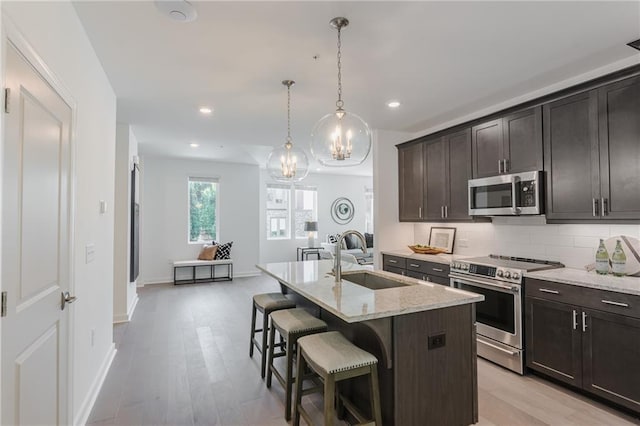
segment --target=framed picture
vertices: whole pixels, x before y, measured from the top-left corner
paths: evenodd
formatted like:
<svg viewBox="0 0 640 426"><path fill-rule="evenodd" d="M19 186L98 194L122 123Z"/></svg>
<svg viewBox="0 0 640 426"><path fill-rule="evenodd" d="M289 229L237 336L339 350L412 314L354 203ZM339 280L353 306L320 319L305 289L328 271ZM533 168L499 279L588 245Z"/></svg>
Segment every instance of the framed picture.
<svg viewBox="0 0 640 426"><path fill-rule="evenodd" d="M453 249L454 243L455 238L456 228L450 227L431 227L429 241L428 245L432 247L437 247L446 250L446 253L451 254L453 253Z"/></svg>
<svg viewBox="0 0 640 426"><path fill-rule="evenodd" d="M349 199L344 197L337 198L332 204L331 209L332 220L337 223L342 225L347 224L353 219L354 215L354 207L352 203Z"/></svg>

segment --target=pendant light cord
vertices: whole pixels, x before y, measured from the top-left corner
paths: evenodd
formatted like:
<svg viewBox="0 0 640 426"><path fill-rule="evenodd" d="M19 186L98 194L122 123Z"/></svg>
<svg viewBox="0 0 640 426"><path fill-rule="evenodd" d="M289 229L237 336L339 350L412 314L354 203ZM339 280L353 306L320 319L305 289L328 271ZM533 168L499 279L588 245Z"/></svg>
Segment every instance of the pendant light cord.
<svg viewBox="0 0 640 426"><path fill-rule="evenodd" d="M291 119L290 108L290 103L291 98L290 93L290 89L291 85L287 85L287 134L288 134L287 138L287 142L291 144L291 128L290 123Z"/></svg>
<svg viewBox="0 0 640 426"><path fill-rule="evenodd" d="M341 69L342 66L341 61L341 26L338 26L337 30L338 32L337 49L338 47L337 56L338 78L338 99L335 105L341 110L344 104L342 100L342 87L341 76L342 78Z"/></svg>

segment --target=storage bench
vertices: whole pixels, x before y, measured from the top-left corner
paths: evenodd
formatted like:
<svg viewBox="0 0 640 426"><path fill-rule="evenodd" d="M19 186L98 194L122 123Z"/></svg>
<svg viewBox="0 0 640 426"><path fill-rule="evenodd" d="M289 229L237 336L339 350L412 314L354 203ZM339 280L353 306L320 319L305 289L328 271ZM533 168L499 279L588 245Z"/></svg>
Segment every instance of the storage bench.
<svg viewBox="0 0 640 426"><path fill-rule="evenodd" d="M174 274L174 285L204 282L220 281L224 280L228 281L233 280L233 261L230 259L222 259L220 260L199 260L177 261L173 262ZM181 268L191 268L191 278L183 279L177 279L177 271ZM226 270L227 274L222 276L216 276L216 266L220 265L225 265L227 266ZM209 276L198 277L196 272L198 268L205 268L209 268Z"/></svg>

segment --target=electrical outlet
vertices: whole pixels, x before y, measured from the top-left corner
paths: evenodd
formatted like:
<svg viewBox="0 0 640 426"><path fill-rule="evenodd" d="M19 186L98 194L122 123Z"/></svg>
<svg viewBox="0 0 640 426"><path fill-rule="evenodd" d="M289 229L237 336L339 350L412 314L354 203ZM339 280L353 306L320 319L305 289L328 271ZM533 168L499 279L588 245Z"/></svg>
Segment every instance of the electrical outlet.
<svg viewBox="0 0 640 426"><path fill-rule="evenodd" d="M88 264L94 261L95 257L95 245L91 243L85 246L85 263Z"/></svg>
<svg viewBox="0 0 640 426"><path fill-rule="evenodd" d="M445 332L440 334L431 336L428 337L428 348L429 350L444 347L446 343L446 336Z"/></svg>
<svg viewBox="0 0 640 426"><path fill-rule="evenodd" d="M468 248L469 246L469 240L467 239L461 239L457 240L457 246L460 248Z"/></svg>

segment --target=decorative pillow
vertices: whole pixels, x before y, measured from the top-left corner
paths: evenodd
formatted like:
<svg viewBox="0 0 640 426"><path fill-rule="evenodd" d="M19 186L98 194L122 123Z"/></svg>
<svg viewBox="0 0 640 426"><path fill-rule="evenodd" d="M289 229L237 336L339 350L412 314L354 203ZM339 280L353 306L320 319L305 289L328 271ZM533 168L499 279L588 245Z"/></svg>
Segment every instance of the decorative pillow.
<svg viewBox="0 0 640 426"><path fill-rule="evenodd" d="M346 242L346 248L350 250L353 249L357 249L361 248L361 242L357 236L355 235L350 234L346 236L344 241Z"/></svg>
<svg viewBox="0 0 640 426"><path fill-rule="evenodd" d="M373 234L365 233L364 236L365 236L366 244L367 248L373 248L374 246L374 236Z"/></svg>
<svg viewBox="0 0 640 426"><path fill-rule="evenodd" d="M216 253L215 260L230 259L231 250L233 242L234 241L223 244L218 244L218 248Z"/></svg>
<svg viewBox="0 0 640 426"><path fill-rule="evenodd" d="M198 259L199 260L214 260L216 256L218 248L218 246L216 245L204 245L199 254Z"/></svg>

